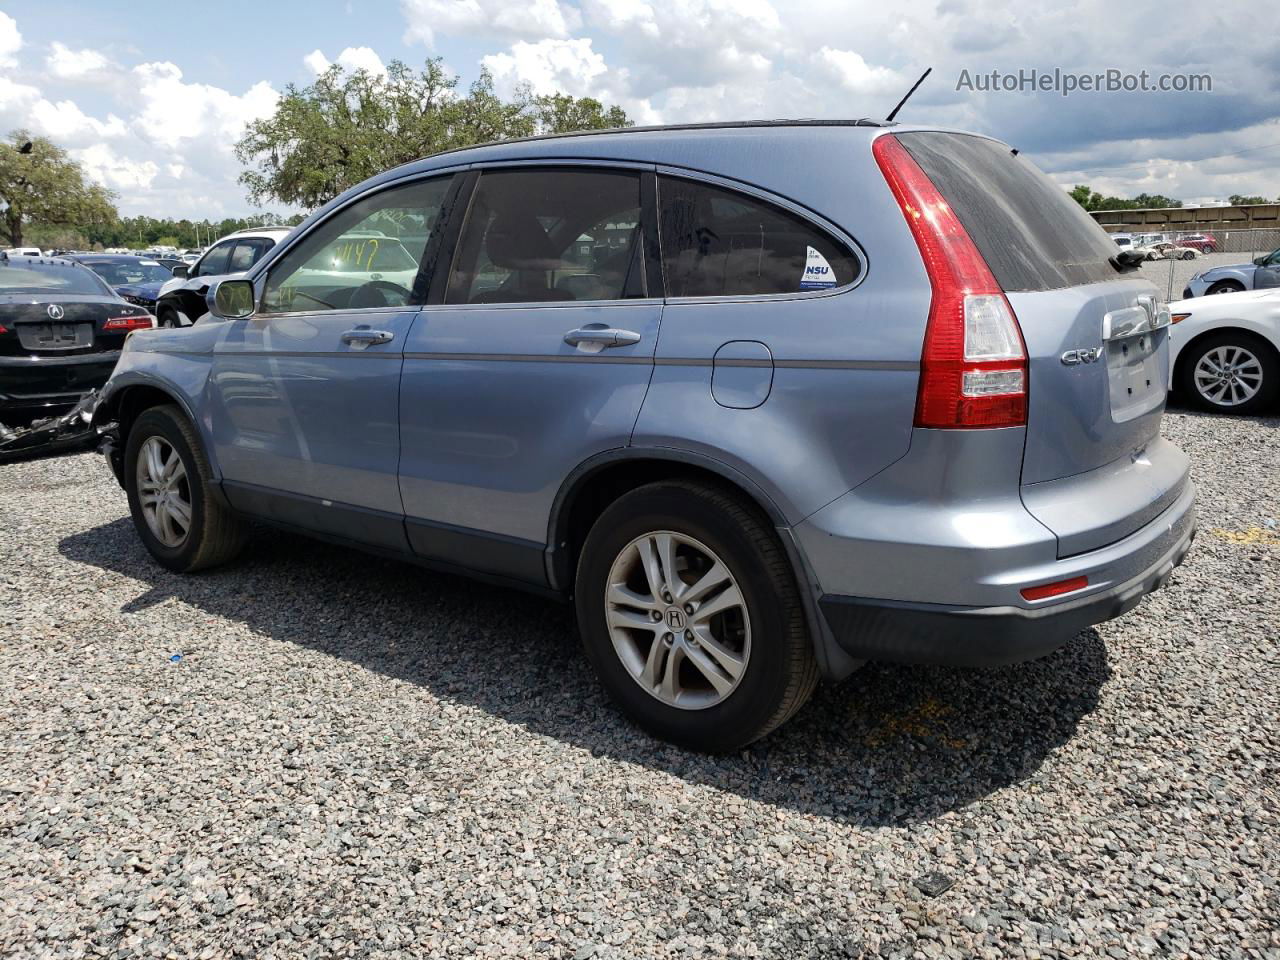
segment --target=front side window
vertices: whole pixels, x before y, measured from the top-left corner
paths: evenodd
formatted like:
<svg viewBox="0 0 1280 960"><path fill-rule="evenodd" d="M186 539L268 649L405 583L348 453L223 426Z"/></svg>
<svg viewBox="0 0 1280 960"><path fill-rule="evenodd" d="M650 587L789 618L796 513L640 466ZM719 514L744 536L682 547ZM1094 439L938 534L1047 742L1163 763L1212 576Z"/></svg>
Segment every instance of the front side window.
<svg viewBox="0 0 1280 960"><path fill-rule="evenodd" d="M446 302L452 304L481 304L613 300L645 296L639 174L631 172L565 168L493 171L481 175L473 197L449 281Z"/></svg>
<svg viewBox="0 0 1280 960"><path fill-rule="evenodd" d="M235 240L220 243L211 249L198 263L191 274L192 277L216 275L226 273L229 260Z"/></svg>
<svg viewBox="0 0 1280 960"><path fill-rule="evenodd" d="M859 262L853 252L808 221L791 212L756 198L704 183L663 176L659 180L660 230L668 297L771 295L835 288L852 282L859 272Z"/></svg>
<svg viewBox="0 0 1280 960"><path fill-rule="evenodd" d="M402 306L423 301L415 289L421 258L433 231L438 227L452 177L440 177L388 189L365 198L337 212L282 255L270 271L260 307L263 313L305 312Z"/></svg>

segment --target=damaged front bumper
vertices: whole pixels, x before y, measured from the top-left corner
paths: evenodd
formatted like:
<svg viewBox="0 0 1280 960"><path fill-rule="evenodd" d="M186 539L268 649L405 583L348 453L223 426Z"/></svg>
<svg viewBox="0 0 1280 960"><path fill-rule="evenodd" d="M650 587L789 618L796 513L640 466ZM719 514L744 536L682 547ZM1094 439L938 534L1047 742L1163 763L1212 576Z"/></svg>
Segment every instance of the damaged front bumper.
<svg viewBox="0 0 1280 960"><path fill-rule="evenodd" d="M92 390L85 394L72 409L62 415L37 420L25 427L8 427L0 422L0 463L8 462L90 445L109 429L93 426L93 413L99 398L99 390Z"/></svg>

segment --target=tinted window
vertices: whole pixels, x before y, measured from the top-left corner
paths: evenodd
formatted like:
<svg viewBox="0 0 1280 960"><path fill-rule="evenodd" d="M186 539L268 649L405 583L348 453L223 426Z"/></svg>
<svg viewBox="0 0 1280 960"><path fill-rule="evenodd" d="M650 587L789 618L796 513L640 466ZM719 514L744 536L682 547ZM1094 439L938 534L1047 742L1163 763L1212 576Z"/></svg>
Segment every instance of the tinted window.
<svg viewBox="0 0 1280 960"><path fill-rule="evenodd" d="M953 208L1003 288L1010 291L1045 290L1114 279L1118 274L1108 261L1117 251L1103 229L1064 191L1024 158L1014 154L1008 146L980 137L929 132L896 135Z"/></svg>
<svg viewBox="0 0 1280 960"><path fill-rule="evenodd" d="M475 190L449 282L446 303L502 303L607 300L645 296L640 237L640 181L637 173L583 169L491 171L482 175Z"/></svg>
<svg viewBox="0 0 1280 960"><path fill-rule="evenodd" d="M859 270L858 260L851 251L803 218L765 201L699 182L664 177L659 180L660 228L668 297L781 294L832 288L852 282Z"/></svg>
<svg viewBox="0 0 1280 960"><path fill-rule="evenodd" d="M265 312L317 311L398 306L422 302L423 298L415 289L421 255L433 230L438 226L451 177L410 183L377 193L339 211L310 232L307 237L283 253L269 274L261 309Z"/></svg>
<svg viewBox="0 0 1280 960"><path fill-rule="evenodd" d="M226 241L215 246L201 259L192 272L191 276L201 276L216 275L226 273L229 260L235 241Z"/></svg>
<svg viewBox="0 0 1280 960"><path fill-rule="evenodd" d="M271 240L263 238L239 240L229 259L229 263L226 273L236 273L249 270L273 244Z"/></svg>
<svg viewBox="0 0 1280 960"><path fill-rule="evenodd" d="M64 295L68 294L113 295L111 291L98 276L86 268L59 264L11 266L0 264L0 294L35 294Z"/></svg>

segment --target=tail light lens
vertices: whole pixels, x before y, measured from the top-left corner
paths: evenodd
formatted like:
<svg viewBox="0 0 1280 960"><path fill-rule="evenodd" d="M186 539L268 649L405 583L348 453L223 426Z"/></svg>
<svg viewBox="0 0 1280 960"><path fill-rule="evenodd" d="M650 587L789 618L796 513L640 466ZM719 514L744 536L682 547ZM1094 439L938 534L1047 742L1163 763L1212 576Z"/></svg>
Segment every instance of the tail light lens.
<svg viewBox="0 0 1280 960"><path fill-rule="evenodd" d="M883 135L873 142L873 155L901 208L919 248L931 284L932 296L921 360L921 375L915 418L917 427L952 429L1009 427L1026 425L1028 367L1025 346L1013 310L986 263L952 209L903 145L893 135Z"/></svg>
<svg viewBox="0 0 1280 960"><path fill-rule="evenodd" d="M142 314L138 315L126 315L107 319L103 324L103 331L126 332L141 329L150 329L153 325L153 319L150 314Z"/></svg>

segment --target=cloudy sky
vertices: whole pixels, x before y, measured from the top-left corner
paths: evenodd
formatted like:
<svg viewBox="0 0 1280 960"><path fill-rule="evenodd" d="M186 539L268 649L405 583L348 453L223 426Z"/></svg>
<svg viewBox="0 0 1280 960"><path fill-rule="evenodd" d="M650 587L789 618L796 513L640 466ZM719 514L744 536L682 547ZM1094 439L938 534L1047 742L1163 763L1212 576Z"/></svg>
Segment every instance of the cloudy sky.
<svg viewBox="0 0 1280 960"><path fill-rule="evenodd" d="M224 0L213 6L85 3L4 4L0 25L0 131L24 126L69 148L93 176L118 192L121 213L220 218L249 212L232 147L247 120L269 114L286 83L304 84L329 62L376 70L393 57L414 64L437 54L467 82L486 65L504 90L524 81L540 92L559 90L620 104L641 124L758 118L883 116L927 65L935 70L901 118L989 132L1019 147L1064 185L1085 182L1108 194L1162 193L1193 202L1241 192L1280 196L1280 32L1267 5L1230 0L1182 5L1083 0L1070 7L999 4L982 0L806 1L760 0L282 0L268 3ZM1076 72L1209 73L1212 93L1123 93L985 92L956 88L963 75L1057 69Z"/></svg>

